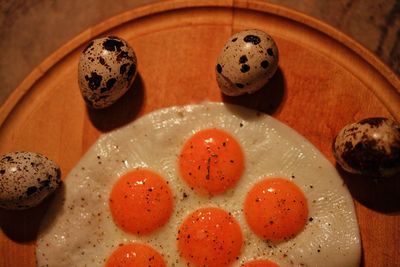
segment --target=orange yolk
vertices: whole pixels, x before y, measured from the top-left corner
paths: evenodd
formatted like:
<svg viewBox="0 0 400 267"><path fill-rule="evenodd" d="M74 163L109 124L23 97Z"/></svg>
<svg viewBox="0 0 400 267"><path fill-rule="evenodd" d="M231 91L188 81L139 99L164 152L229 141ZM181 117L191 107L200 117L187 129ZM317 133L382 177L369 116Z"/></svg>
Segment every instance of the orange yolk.
<svg viewBox="0 0 400 267"><path fill-rule="evenodd" d="M109 203L110 209L114 220L117 225L125 231L134 234L149 234L165 224L169 219L172 213L173 207L173 196L167 182L161 176L151 171L142 169L129 172L120 178L114 185L110 196Z"/></svg>
<svg viewBox="0 0 400 267"><path fill-rule="evenodd" d="M280 178L275 178L271 179L266 179L259 182L249 191L246 197L244 207L245 218L250 227L257 235L266 240L277 241L285 240L291 238L300 232L305 226L308 215L308 208L307 201L303 193L295 184L288 180Z"/></svg>
<svg viewBox="0 0 400 267"><path fill-rule="evenodd" d="M178 234L178 248L182 257L195 266L221 267L228 266L239 256L243 242L243 239L240 227L236 220L227 212L219 208L201 208L189 215L180 226Z"/></svg>
<svg viewBox="0 0 400 267"><path fill-rule="evenodd" d="M165 267L166 265L164 260L162 256L155 250L149 246L143 244L133 243L120 246L114 251L108 259L106 263L106 267L160 267Z"/></svg>
<svg viewBox="0 0 400 267"><path fill-rule="evenodd" d="M268 260L253 260L255 261L248 262L240 266L243 267L279 267L279 265L275 263Z"/></svg>
<svg viewBox="0 0 400 267"><path fill-rule="evenodd" d="M181 177L193 188L200 193L219 194L235 186L236 182L240 179L244 169L244 156L241 148L237 141L230 135L222 130L214 129L206 129L194 134L184 145L179 158L179 165Z"/></svg>

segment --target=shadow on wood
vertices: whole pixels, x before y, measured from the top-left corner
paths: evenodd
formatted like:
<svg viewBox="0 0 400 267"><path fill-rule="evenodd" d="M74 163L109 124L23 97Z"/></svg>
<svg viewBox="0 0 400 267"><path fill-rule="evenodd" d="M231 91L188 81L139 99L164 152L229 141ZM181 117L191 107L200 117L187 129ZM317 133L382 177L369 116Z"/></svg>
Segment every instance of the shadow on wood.
<svg viewBox="0 0 400 267"><path fill-rule="evenodd" d="M107 132L123 126L134 120L140 112L143 105L144 100L145 96L145 91L142 79L139 73L138 73L132 85L124 95L112 105L106 108L102 109L94 109L88 106L87 107L87 111L90 119L92 123L99 131L103 132Z"/></svg>
<svg viewBox="0 0 400 267"><path fill-rule="evenodd" d="M10 210L0 209L0 225L2 230L7 237L16 242L24 243L25 242L35 242L43 218L48 210L50 206L55 200L60 198L63 199L65 194L65 188L63 184L54 193L45 199L37 206L29 209L23 210Z"/></svg>
<svg viewBox="0 0 400 267"><path fill-rule="evenodd" d="M277 71L268 83L259 90L254 93L250 94L246 94L239 96L227 96L222 93L222 98L224 102L238 105L253 109L267 114L272 115L279 112L281 106L285 99L285 80L282 72L280 68L278 67Z"/></svg>
<svg viewBox="0 0 400 267"><path fill-rule="evenodd" d="M343 170L337 165L336 167L347 186L353 198L363 205L373 210L383 213L391 213L398 214L400 211L400 174L391 177L381 178L372 177L364 175L360 175L348 173Z"/></svg>

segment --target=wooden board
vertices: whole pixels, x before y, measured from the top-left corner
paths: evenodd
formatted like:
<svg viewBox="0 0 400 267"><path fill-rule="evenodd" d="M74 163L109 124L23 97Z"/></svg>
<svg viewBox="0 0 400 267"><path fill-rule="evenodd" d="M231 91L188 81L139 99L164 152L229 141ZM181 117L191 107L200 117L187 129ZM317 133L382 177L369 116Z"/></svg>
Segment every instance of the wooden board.
<svg viewBox="0 0 400 267"><path fill-rule="evenodd" d="M256 1L180 1L164 2L134 9L110 19L84 32L66 44L48 58L29 75L0 109L0 153L21 150L34 151L45 154L60 164L64 178L85 152L96 140L102 132L107 132L130 122L144 114L163 107L201 102L206 100L231 102L255 108L272 115L295 129L310 140L334 164L331 148L331 142L336 133L346 124L366 117L377 116L393 117L400 121L400 82L398 77L372 54L347 36L316 20L282 7ZM118 104L106 110L96 112L88 111L80 95L77 80L77 63L83 47L91 38L110 34L124 38L133 46L137 54L139 65L139 75L130 91ZM257 94L236 98L222 97L217 86L214 71L217 56L229 36L233 33L248 28L258 28L270 33L277 42L280 52L279 70L270 83ZM392 212L400 212L399 183L393 179L378 183L365 181L343 174L355 201L362 239L363 251L363 266L395 266L399 264L400 216ZM38 208L22 212L0 211L0 266L35 266L34 245L38 226L47 206L46 202Z"/></svg>

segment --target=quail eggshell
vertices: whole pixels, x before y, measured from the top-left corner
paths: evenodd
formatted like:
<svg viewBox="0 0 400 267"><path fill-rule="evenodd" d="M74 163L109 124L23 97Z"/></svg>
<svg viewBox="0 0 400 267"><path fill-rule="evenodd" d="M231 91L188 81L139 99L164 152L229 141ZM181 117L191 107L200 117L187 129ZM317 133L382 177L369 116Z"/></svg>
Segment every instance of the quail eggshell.
<svg viewBox="0 0 400 267"><path fill-rule="evenodd" d="M60 168L52 161L43 155L31 152L13 152L2 156L0 159L0 207L6 209L26 209L36 206L43 201L46 197L57 189L62 182L60 176Z"/></svg>
<svg viewBox="0 0 400 267"><path fill-rule="evenodd" d="M86 103L91 107L97 109L104 108L109 106L116 102L119 98L125 94L132 84L137 72L137 59L134 51L130 45L124 40L120 38L112 36L100 38L91 41L83 51L80 57L78 68L78 77L81 93Z"/></svg>
<svg viewBox="0 0 400 267"><path fill-rule="evenodd" d="M388 118L367 118L356 123L350 124L344 127L338 134L333 143L333 153L339 165L345 170L352 173L362 174L381 177L392 176L400 171L400 124Z"/></svg>
<svg viewBox="0 0 400 267"><path fill-rule="evenodd" d="M231 36L220 53L217 60L216 71L217 81L220 88L223 93L230 96L236 96L248 93L252 93L262 88L271 78L276 72L278 65L278 49L276 43L270 35L260 30L254 29L242 31Z"/></svg>

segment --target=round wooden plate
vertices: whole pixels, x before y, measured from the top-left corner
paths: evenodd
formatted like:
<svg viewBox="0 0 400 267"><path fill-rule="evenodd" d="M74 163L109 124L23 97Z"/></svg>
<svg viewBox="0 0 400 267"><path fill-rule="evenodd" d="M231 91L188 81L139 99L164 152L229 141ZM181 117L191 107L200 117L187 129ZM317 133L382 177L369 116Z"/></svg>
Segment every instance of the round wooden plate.
<svg viewBox="0 0 400 267"><path fill-rule="evenodd" d="M107 132L124 125L144 114L160 108L204 101L223 101L248 106L270 114L295 129L310 140L334 164L331 148L331 142L335 135L345 124L368 117L377 116L391 117L400 120L400 81L396 75L367 50L343 34L316 20L285 8L256 1L214 1L176 0L140 7L112 18L84 32L63 46L34 70L15 91L0 110L0 152L5 153L18 150L35 151L46 155L60 164L64 178L85 152L103 132ZM139 74L133 86L117 104L105 110L99 111L88 110L81 97L77 81L77 67L80 53L90 39L104 35L113 35L121 37L129 42L137 53ZM354 198L362 238L364 266L394 266L399 263L400 218L399 179L390 179L379 182L341 174ZM257 94L234 98L221 96L216 82L214 70L217 56L230 35L245 28L257 28L272 34L280 50L280 62L278 71L270 83ZM35 266L34 248L38 225L49 203L44 203L41 207L22 212L0 211L0 266Z"/></svg>

